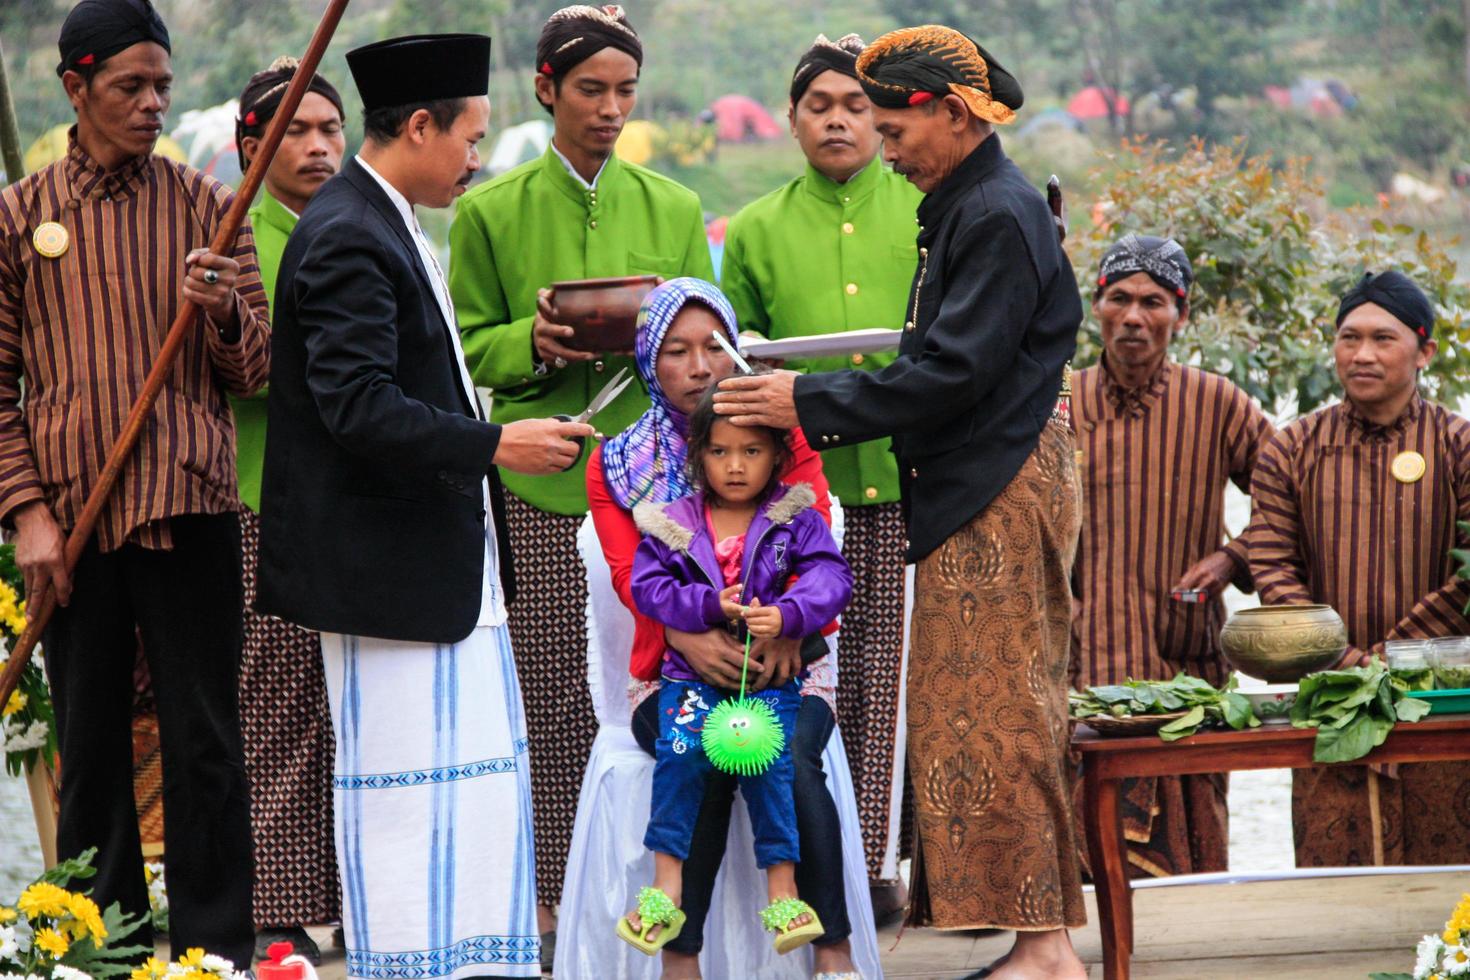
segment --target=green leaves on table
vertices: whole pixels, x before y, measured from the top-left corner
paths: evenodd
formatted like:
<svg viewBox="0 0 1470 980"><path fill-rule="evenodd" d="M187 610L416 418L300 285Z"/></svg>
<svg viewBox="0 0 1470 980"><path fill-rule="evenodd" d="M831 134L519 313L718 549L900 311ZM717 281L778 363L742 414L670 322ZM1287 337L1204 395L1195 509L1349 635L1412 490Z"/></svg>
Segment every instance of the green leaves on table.
<svg viewBox="0 0 1470 980"><path fill-rule="evenodd" d="M1310 674L1300 682L1298 695L1289 715L1295 728L1317 728L1313 760L1322 763L1347 762L1361 758L1383 743L1397 721L1416 722L1430 711L1428 702L1406 696L1406 687L1393 679L1381 659L1375 658L1369 665Z"/></svg>
<svg viewBox="0 0 1470 980"><path fill-rule="evenodd" d="M1235 691L1236 681L1233 675L1222 691L1204 680L1181 673L1169 681L1129 681L1121 685L1105 685L1069 692L1070 716L1082 720L1099 715L1108 715L1116 718L1185 712L1184 716L1168 723L1157 732L1163 741L1173 741L1193 734L1206 723L1222 724L1237 730L1260 725L1247 699Z"/></svg>

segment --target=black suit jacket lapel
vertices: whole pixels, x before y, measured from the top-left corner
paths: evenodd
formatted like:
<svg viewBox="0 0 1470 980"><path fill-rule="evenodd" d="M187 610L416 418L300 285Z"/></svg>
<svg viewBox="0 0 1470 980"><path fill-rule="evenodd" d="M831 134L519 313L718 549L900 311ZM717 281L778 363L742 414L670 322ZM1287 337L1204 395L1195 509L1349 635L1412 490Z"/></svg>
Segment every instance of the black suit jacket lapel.
<svg viewBox="0 0 1470 980"><path fill-rule="evenodd" d="M424 266L417 243L409 231L401 213L372 174L368 173L355 156L343 167L342 174L380 214L409 254L410 261L431 301L431 305L441 324L449 329L457 330L457 324L446 324L429 271ZM455 389L461 392L462 407L470 417L483 420L478 404L467 400L455 361L457 355L452 341L446 333L443 338Z"/></svg>

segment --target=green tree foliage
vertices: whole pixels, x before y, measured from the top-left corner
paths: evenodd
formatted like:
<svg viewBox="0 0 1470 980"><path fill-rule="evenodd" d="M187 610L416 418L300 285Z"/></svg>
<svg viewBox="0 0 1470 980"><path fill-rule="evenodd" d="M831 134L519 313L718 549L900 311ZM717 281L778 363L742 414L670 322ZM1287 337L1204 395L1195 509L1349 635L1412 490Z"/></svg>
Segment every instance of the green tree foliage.
<svg viewBox="0 0 1470 980"><path fill-rule="evenodd" d="M1239 145L1209 147L1197 140L1175 157L1163 143L1126 142L1099 176L1104 185L1089 230L1068 243L1086 303L1091 304L1095 271L1105 248L1126 232L1165 235L1177 239L1191 256L1196 273L1190 326L1175 343L1175 357L1229 377L1269 407L1309 411L1336 393L1338 385L1329 352L1337 300L1366 270L1401 269L1427 290L1438 307L1440 351L1424 378L1428 392L1452 404L1470 390L1470 374L1463 351L1470 340L1470 286L1456 279L1456 264L1443 243L1424 232L1354 215L1328 216L1322 185L1307 175L1304 160L1291 160L1276 168L1267 157L1247 158ZM1081 338L1078 363L1095 361L1101 347L1096 324L1089 319Z"/></svg>

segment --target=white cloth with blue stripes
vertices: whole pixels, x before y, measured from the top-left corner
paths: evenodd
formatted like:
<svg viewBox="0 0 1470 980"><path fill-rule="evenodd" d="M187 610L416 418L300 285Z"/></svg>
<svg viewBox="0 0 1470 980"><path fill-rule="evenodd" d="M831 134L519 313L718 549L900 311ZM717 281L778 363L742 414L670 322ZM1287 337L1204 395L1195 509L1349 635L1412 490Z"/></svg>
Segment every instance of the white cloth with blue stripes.
<svg viewBox="0 0 1470 980"><path fill-rule="evenodd" d="M458 979L473 976L540 977L527 729L507 625L477 626L465 640L454 644L418 644L323 633L322 647L336 743L333 779L337 852L341 876L348 977L366 980Z"/></svg>

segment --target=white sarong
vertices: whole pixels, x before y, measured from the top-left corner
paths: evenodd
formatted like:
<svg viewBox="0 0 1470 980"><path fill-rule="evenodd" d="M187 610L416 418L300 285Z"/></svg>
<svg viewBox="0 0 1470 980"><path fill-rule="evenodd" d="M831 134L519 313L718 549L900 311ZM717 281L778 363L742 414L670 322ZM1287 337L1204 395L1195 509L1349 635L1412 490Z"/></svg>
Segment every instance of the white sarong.
<svg viewBox="0 0 1470 980"><path fill-rule="evenodd" d="M333 783L337 850L341 877L348 976L365 980L407 980L480 976L540 977L540 943L536 923L531 798L525 719L508 628L482 625L457 644L408 643L323 633L322 647L336 743Z"/></svg>

